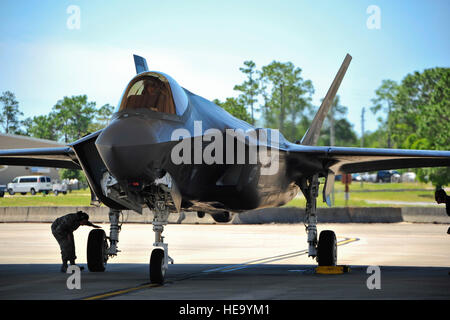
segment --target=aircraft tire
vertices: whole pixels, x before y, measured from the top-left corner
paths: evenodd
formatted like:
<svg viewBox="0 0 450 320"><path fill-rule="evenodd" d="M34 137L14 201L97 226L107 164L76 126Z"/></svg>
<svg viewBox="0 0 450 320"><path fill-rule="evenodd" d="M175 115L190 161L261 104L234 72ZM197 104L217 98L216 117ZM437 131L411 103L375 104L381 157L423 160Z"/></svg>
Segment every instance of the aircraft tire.
<svg viewBox="0 0 450 320"><path fill-rule="evenodd" d="M231 214L228 212L223 212L219 213L215 213L211 214L211 215L215 222L222 223L227 223L231 221L232 219L232 214Z"/></svg>
<svg viewBox="0 0 450 320"><path fill-rule="evenodd" d="M104 272L106 265L106 258L107 243L105 231L102 229L94 229L89 232L87 247L87 262L89 271L94 272Z"/></svg>
<svg viewBox="0 0 450 320"><path fill-rule="evenodd" d="M325 230L320 233L318 245L318 266L336 266L337 262L337 243L336 236L334 232L330 230Z"/></svg>
<svg viewBox="0 0 450 320"><path fill-rule="evenodd" d="M150 282L152 283L159 284L163 284L164 282L165 271L163 267L164 263L164 250L157 248L152 251L150 259L150 264L149 268L150 274Z"/></svg>
<svg viewBox="0 0 450 320"><path fill-rule="evenodd" d="M198 211L197 213L197 217L200 218L204 218L205 216L205 212L201 211Z"/></svg>

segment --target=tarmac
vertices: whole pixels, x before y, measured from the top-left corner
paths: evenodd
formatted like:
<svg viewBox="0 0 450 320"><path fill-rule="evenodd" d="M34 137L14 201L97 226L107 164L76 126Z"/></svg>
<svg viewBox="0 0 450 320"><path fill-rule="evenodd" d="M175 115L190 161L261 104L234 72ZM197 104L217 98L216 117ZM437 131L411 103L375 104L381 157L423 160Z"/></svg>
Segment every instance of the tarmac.
<svg viewBox="0 0 450 320"><path fill-rule="evenodd" d="M350 272L336 275L315 274L316 262L307 256L306 236L303 224L220 225L176 224L167 225L164 232L165 242L169 243L169 254L176 262L169 266L164 286L157 286L149 283L148 261L154 239L151 224L124 224L120 234L119 255L109 261L105 272L95 273L85 270L81 272L80 289L69 289L67 285L72 275L59 272L60 265L59 248L50 231L50 223L0 223L0 300L63 300L82 299L101 300L105 299L128 300L296 300L320 299L324 300L371 299L425 299L450 300L450 236L446 234L448 226L443 224L401 223L382 223L318 224L318 230L334 230L338 238L338 264L350 266ZM81 227L74 233L79 264L86 267L86 244L90 227ZM103 228L108 232L109 228L106 223Z"/></svg>

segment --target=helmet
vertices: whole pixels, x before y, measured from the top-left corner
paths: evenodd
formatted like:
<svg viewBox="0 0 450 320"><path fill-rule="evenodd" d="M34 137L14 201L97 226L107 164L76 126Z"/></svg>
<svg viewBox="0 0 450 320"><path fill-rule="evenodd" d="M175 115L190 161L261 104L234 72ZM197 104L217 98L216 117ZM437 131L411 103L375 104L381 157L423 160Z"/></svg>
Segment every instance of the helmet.
<svg viewBox="0 0 450 320"><path fill-rule="evenodd" d="M446 195L446 192L442 189L438 189L435 193L435 200L437 201L439 199L445 199Z"/></svg>
<svg viewBox="0 0 450 320"><path fill-rule="evenodd" d="M89 215L86 213L82 211L78 211L77 213L79 221L85 220L89 220Z"/></svg>

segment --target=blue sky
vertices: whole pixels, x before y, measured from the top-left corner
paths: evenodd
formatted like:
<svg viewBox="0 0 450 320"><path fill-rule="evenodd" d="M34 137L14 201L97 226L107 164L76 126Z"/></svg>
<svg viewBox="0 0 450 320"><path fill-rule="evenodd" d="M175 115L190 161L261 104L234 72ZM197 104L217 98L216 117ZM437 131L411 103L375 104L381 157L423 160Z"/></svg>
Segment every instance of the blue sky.
<svg viewBox="0 0 450 320"><path fill-rule="evenodd" d="M10 90L14 92L26 117L47 114L58 100L65 96L85 94L99 106L108 103L116 105L127 83L135 75L132 54L137 53L147 58L150 69L164 72L172 76L185 88L208 99L238 96L232 87L245 79L239 69L245 60L251 59L260 67L274 60L285 62L290 61L302 69L303 78L312 80L315 90L313 102L319 106L347 51L354 57L338 93L341 97L341 102L349 108L348 118L359 135L361 108L370 106L375 90L383 79L401 80L408 73L438 66L450 67L450 0L418 1L356 1L175 1L41 1L1 0L0 5L0 92ZM381 29L368 29L366 23L370 15L366 11L371 4L380 7ZM71 15L66 10L71 4L80 8L80 29L70 30L66 24ZM366 111L366 129L375 130L378 124L375 116Z"/></svg>

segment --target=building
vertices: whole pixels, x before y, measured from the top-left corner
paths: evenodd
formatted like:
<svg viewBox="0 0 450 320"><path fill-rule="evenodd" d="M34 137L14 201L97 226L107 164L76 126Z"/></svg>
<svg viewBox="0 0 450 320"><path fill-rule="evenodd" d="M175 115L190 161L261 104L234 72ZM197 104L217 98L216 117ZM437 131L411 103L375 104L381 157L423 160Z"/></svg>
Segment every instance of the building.
<svg viewBox="0 0 450 320"><path fill-rule="evenodd" d="M0 185L5 185L12 181L16 176L37 175L51 176L52 181L59 180L59 169L53 168L46 168L26 166L20 166L0 165ZM24 136L8 134L0 134L0 149L19 149L32 148L55 147L62 147L66 145L53 141L44 139L40 139Z"/></svg>

